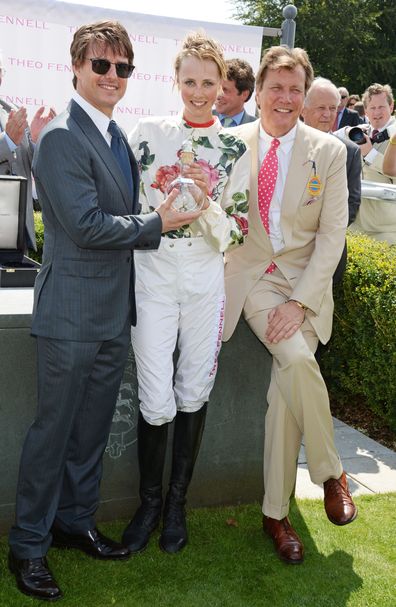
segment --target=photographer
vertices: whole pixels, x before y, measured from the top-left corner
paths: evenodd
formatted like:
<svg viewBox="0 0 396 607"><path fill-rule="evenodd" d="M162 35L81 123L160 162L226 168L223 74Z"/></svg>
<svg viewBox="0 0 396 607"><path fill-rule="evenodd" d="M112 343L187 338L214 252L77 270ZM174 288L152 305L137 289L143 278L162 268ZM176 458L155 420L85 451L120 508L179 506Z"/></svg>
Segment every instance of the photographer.
<svg viewBox="0 0 396 607"><path fill-rule="evenodd" d="M393 183L393 179L387 176L383 166L385 152L389 143L389 138L396 129L396 122L392 115L394 104L392 89L388 84L384 85L376 83L369 86L363 94L363 102L370 124L364 132L365 142L360 145L363 161L362 177L365 180L383 183ZM349 226L352 231L364 233L378 240L387 241L391 244L396 244L396 205L390 202L374 199L363 198L355 221Z"/></svg>

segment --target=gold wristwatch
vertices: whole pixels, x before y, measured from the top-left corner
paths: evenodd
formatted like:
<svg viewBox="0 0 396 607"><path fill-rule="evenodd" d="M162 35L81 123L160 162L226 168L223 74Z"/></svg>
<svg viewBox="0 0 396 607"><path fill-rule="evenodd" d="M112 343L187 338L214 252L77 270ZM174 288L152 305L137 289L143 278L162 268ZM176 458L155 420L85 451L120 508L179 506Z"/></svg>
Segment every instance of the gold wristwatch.
<svg viewBox="0 0 396 607"><path fill-rule="evenodd" d="M294 299L290 299L287 301L290 301L295 302L304 312L309 308L300 302Z"/></svg>

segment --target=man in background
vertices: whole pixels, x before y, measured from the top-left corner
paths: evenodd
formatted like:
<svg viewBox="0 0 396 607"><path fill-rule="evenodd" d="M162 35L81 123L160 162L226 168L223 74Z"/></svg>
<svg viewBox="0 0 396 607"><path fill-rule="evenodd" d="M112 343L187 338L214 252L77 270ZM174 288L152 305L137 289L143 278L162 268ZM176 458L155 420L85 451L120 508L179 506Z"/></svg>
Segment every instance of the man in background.
<svg viewBox="0 0 396 607"><path fill-rule="evenodd" d="M325 133L331 133L332 127L340 100L340 93L334 84L330 80L319 77L314 80L307 93L302 114L304 123ZM361 155L359 146L346 139L341 139L347 148L347 157L346 162L348 189L348 225L355 220L361 201ZM342 256L333 277L333 285L338 284L342 279L343 274L345 270L347 258L346 243L342 255Z"/></svg>
<svg viewBox="0 0 396 607"><path fill-rule="evenodd" d="M383 168L384 155L389 143L389 138L396 132L396 122L393 116L394 104L393 94L390 85L374 83L367 88L362 98L366 114L370 124L369 128L365 132L365 143L360 146L363 162L363 179L375 182L393 184L395 180L385 174ZM391 244L396 244L396 204L382 200L363 198L356 219L350 226L351 231L364 233L377 240L386 241ZM375 141L379 138L384 140Z"/></svg>
<svg viewBox="0 0 396 607"><path fill-rule="evenodd" d="M0 175L15 175L25 177L27 181L26 226L26 249L36 249L32 191L32 180L31 171L34 146L42 129L55 115L55 111L51 108L47 116L44 115L45 107L40 107L35 114L29 128L26 109L24 107L18 108L13 104L0 99ZM0 51L0 87L5 73L2 55Z"/></svg>
<svg viewBox="0 0 396 607"><path fill-rule="evenodd" d="M355 126L360 123L360 119L358 113L352 109L348 109L347 105L349 97L349 91L344 87L339 87L338 89L340 96L340 102L338 106L337 111L332 128L333 132L345 126Z"/></svg>
<svg viewBox="0 0 396 607"><path fill-rule="evenodd" d="M255 80L253 71L249 63L239 58L226 60L227 70L227 79L222 81L222 93L217 98L215 105L216 110L214 114L219 116L221 124L226 127L232 127L251 122L256 120L256 117L248 114L244 108L245 103L250 100L254 90Z"/></svg>

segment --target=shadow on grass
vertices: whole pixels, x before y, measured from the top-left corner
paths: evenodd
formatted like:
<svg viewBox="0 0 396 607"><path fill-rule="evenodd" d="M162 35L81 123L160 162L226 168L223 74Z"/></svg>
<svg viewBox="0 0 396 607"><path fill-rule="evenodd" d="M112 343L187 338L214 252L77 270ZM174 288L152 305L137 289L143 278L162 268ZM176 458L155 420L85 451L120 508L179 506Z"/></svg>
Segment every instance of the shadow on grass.
<svg viewBox="0 0 396 607"><path fill-rule="evenodd" d="M297 505L292 503L291 519L305 545L306 559L302 565L292 566L281 562L273 551L272 541L261 531L261 513L259 504L231 508L190 510L189 515L190 542L188 547L177 555L168 555L160 552L158 545L158 532L154 535L147 550L124 563L95 561L78 552L51 549L48 556L51 567L66 596L60 605L71 607L147 607L342 607L354 604L348 601L352 594L362 586L362 580L354 571L352 554L339 549L333 550L331 543L327 554L320 552ZM25 607L37 605L37 601L25 597L16 590L13 578L6 570L7 538L2 538L0 545L1 580L0 607ZM313 520L314 533L319 537L330 527L323 520L323 507L317 503L313 514L309 509L310 527ZM125 521L101 525L103 531L115 539L121 536Z"/></svg>

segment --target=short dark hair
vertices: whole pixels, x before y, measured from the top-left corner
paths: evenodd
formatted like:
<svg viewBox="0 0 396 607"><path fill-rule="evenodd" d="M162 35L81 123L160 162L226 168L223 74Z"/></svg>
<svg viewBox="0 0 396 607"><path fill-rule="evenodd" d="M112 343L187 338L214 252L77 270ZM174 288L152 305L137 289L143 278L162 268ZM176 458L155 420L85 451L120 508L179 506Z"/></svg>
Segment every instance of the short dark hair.
<svg viewBox="0 0 396 607"><path fill-rule="evenodd" d="M81 26L74 34L70 49L71 59L72 65L79 66L86 58L86 53L88 48L91 44L100 47L109 48L116 54L122 55L128 58L129 63L133 63L134 54L131 41L127 31L118 21L107 20L104 20ZM76 89L77 81L75 74L73 80L73 85Z"/></svg>
<svg viewBox="0 0 396 607"><path fill-rule="evenodd" d="M226 60L227 72L227 79L231 81L235 82L235 86L239 93L240 94L247 90L249 91L249 95L246 99L248 102L253 93L255 85L255 78L252 67L247 61L237 58L236 58Z"/></svg>
<svg viewBox="0 0 396 607"><path fill-rule="evenodd" d="M272 46L265 51L256 78L256 88L260 91L263 85L266 75L268 69L274 69L276 70L282 68L289 70L294 70L299 65L304 69L305 75L305 94L313 82L314 72L307 53L304 49L298 47L291 49L285 46Z"/></svg>

